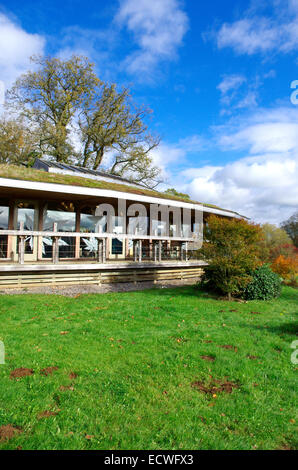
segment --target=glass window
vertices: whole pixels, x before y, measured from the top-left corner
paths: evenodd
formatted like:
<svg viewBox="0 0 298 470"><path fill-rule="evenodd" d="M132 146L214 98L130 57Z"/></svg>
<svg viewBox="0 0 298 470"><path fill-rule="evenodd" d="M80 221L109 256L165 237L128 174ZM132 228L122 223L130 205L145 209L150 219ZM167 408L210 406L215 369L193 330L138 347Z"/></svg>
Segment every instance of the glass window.
<svg viewBox="0 0 298 470"><path fill-rule="evenodd" d="M120 234L124 233L124 218L120 216L112 216L113 232L113 233Z"/></svg>
<svg viewBox="0 0 298 470"><path fill-rule="evenodd" d="M6 230L8 229L9 217L9 207L1 206L0 207L0 230Z"/></svg>
<svg viewBox="0 0 298 470"><path fill-rule="evenodd" d="M48 231L52 231L54 222L57 223L57 231L74 232L76 224L76 212L70 212L55 210L46 210L43 223L43 230Z"/></svg>
<svg viewBox="0 0 298 470"><path fill-rule="evenodd" d="M54 223L57 223L57 232L75 232L76 226L76 213L72 204L64 203L59 204L49 204L44 213L43 224L43 231L52 231ZM75 258L75 238L70 236L68 236L59 238L59 258ZM53 249L52 244L53 242L51 237L43 237L43 245L42 249L44 258L51 258Z"/></svg>
<svg viewBox="0 0 298 470"><path fill-rule="evenodd" d="M36 229L35 222L36 224L36 210L32 204L24 203L19 203L17 210L17 229L20 229L21 221L24 225L24 230L32 231ZM34 249L34 237L29 235L25 239L25 254L32 254ZM19 239L18 237L17 246L17 251L18 249Z"/></svg>
<svg viewBox="0 0 298 470"><path fill-rule="evenodd" d="M97 216L99 217L89 214L81 213L80 220L80 231L82 232L86 232L95 233L93 232L105 233L107 230L107 217L105 216Z"/></svg>

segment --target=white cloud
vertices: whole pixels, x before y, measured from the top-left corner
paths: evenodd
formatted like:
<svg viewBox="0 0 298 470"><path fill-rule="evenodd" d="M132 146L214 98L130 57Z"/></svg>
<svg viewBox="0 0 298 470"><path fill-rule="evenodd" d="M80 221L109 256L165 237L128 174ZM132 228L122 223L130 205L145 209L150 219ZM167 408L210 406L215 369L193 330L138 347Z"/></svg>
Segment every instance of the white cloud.
<svg viewBox="0 0 298 470"><path fill-rule="evenodd" d="M24 72L28 69L30 56L35 55L42 55L44 50L45 42L44 37L37 34L31 34L27 32L20 26L0 12L0 79L5 85L5 87L9 87L17 77L20 74Z"/></svg>
<svg viewBox="0 0 298 470"><path fill-rule="evenodd" d="M173 172L174 184L178 189L191 195L191 197L201 202L212 203L228 209L232 209L260 222L268 221L272 223L278 223L290 216L298 208L298 110L290 108L277 108L260 110L248 117L231 121L227 126L218 128L215 140L215 147L224 151L245 151L247 155L229 163L215 166L207 165L189 168L181 172L176 179ZM187 162L187 151L183 160Z"/></svg>
<svg viewBox="0 0 298 470"><path fill-rule="evenodd" d="M233 74L231 75L225 75L222 80L217 87L221 92L224 96L225 95L230 91L238 88L246 81L246 77L242 75L237 75Z"/></svg>
<svg viewBox="0 0 298 470"><path fill-rule="evenodd" d="M134 40L138 47L136 51L127 56L124 62L124 66L129 73L134 74L142 72L147 73L152 73L157 64L161 61L166 60L171 60L176 57L178 47L181 45L184 36L188 28L188 19L186 13L181 9L179 0L162 0L158 1L150 0L122 0L120 3L120 8L116 16L116 20L121 26L125 26L130 33L132 33Z"/></svg>
<svg viewBox="0 0 298 470"><path fill-rule="evenodd" d="M258 8L251 8L243 14L242 18L236 21L229 23L224 23L215 34L218 48L231 47L237 54L246 54L251 55L257 53L266 53L270 51L287 53L298 49L298 8L296 0L282 1L277 0L271 4L273 8L271 14L266 16L258 14ZM263 3L259 3L259 9L263 7Z"/></svg>

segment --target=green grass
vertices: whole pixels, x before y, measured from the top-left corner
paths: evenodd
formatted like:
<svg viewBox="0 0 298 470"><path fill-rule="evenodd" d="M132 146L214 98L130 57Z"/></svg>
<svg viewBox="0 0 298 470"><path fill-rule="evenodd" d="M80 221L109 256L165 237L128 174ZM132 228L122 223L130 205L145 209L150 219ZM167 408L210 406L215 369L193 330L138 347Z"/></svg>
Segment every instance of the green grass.
<svg viewBox="0 0 298 470"><path fill-rule="evenodd" d="M295 338L295 318L298 296L296 290L286 286L280 299L267 302L232 303L216 300L192 287L185 287L99 295L83 295L73 298L51 295L0 296L0 337L6 345L6 365L0 365L0 426L10 424L21 427L24 431L10 440L0 443L1 449L157 449L261 449L296 448L295 435L297 419L295 398L297 365L291 363L291 343ZM223 381L227 377L240 386L231 393L204 394L190 385L197 380L208 383L210 376ZM17 379L10 379L11 371L19 367L34 368L34 375ZM49 376L40 375L40 370L51 365L60 368ZM59 413L54 416L40 419L39 414L47 409ZM201 355L215 356L214 363L201 359ZM237 347L237 351L219 348L228 344ZM78 378L70 379L69 372L75 372ZM61 386L73 388L60 391ZM254 361L247 355L258 356ZM61 330L69 333L61 336Z"/></svg>

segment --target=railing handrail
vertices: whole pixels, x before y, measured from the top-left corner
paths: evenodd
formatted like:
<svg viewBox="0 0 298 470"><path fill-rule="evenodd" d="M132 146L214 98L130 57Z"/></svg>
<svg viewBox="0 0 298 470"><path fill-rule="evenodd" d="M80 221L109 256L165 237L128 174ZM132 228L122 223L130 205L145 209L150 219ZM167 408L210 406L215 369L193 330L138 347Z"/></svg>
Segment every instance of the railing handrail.
<svg viewBox="0 0 298 470"><path fill-rule="evenodd" d="M122 233L124 234L119 234L103 232L69 232L47 231L16 230L0 230L0 235L4 236L8 235L13 236L27 236L50 237L73 237L96 238L106 239L111 238L123 239L142 240L152 240L173 241L188 242L192 242L197 239L193 237L176 237L164 236L132 234Z"/></svg>

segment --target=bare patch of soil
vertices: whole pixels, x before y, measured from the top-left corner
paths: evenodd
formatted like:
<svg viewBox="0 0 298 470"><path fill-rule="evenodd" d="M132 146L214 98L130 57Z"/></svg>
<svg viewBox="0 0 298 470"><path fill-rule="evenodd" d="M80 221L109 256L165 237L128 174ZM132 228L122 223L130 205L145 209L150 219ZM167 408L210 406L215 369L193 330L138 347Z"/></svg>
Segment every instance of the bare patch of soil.
<svg viewBox="0 0 298 470"><path fill-rule="evenodd" d="M69 377L71 380L74 379L76 379L78 376L79 375L74 372L70 372Z"/></svg>
<svg viewBox="0 0 298 470"><path fill-rule="evenodd" d="M55 370L58 370L58 367L52 366L50 367L45 368L41 370L40 369L40 374L43 375L47 376L52 374Z"/></svg>
<svg viewBox="0 0 298 470"><path fill-rule="evenodd" d="M229 345L219 345L219 347L227 350L234 350L236 352L238 351L237 347L227 344Z"/></svg>
<svg viewBox="0 0 298 470"><path fill-rule="evenodd" d="M200 356L202 359L210 362L214 362L215 361L215 357L213 356L204 355Z"/></svg>
<svg viewBox="0 0 298 470"><path fill-rule="evenodd" d="M34 372L32 369L26 368L21 367L14 370L10 373L10 377L11 379L25 377L25 376L29 376L34 374Z"/></svg>
<svg viewBox="0 0 298 470"><path fill-rule="evenodd" d="M74 387L72 385L66 386L61 385L59 389L62 391L68 391L66 390L74 391Z"/></svg>
<svg viewBox="0 0 298 470"><path fill-rule="evenodd" d="M44 411L39 413L37 416L38 419L47 418L52 416L56 416L60 411L61 410L54 411L46 410Z"/></svg>
<svg viewBox="0 0 298 470"><path fill-rule="evenodd" d="M209 383L206 383L202 381L197 381L192 383L191 386L201 392L208 394L226 393L231 394L234 388L235 389L239 388L239 385L237 383L233 382L227 380L223 381L216 379L212 378Z"/></svg>
<svg viewBox="0 0 298 470"><path fill-rule="evenodd" d="M8 424L6 425L2 425L0 428L0 442L1 442L12 439L16 434L19 434L23 432L22 428L16 426L10 425L12 424Z"/></svg>
<svg viewBox="0 0 298 470"><path fill-rule="evenodd" d="M258 356L251 355L247 355L247 356L250 360L254 360L258 359Z"/></svg>

